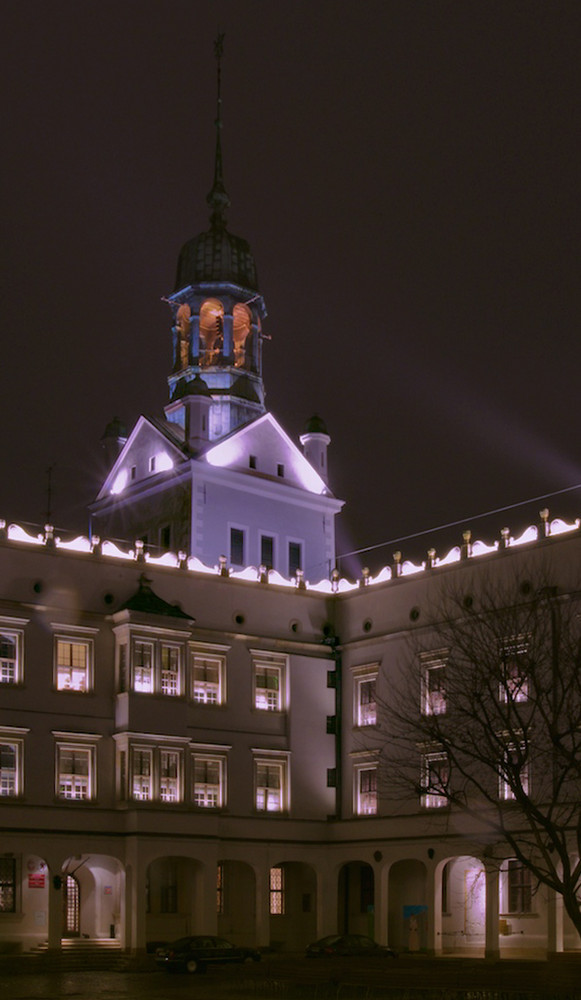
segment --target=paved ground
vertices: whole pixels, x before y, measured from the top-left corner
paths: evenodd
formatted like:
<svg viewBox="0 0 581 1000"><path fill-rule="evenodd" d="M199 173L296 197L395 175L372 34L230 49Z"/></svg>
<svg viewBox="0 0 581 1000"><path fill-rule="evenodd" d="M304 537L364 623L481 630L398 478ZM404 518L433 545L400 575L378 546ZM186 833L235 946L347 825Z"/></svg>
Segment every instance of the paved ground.
<svg viewBox="0 0 581 1000"><path fill-rule="evenodd" d="M460 1000L462 994L470 1000L525 1000L529 997L581 1000L581 958L564 958L549 962L530 962L511 960L495 963L466 959L401 958L397 960L307 960L300 957L269 957L259 965L210 968L206 975L168 974L146 964L143 971L38 973L28 971L25 962L0 962L0 997L4 1000L120 1000L283 1000L383 1000L423 1000L424 995L434 1000Z"/></svg>

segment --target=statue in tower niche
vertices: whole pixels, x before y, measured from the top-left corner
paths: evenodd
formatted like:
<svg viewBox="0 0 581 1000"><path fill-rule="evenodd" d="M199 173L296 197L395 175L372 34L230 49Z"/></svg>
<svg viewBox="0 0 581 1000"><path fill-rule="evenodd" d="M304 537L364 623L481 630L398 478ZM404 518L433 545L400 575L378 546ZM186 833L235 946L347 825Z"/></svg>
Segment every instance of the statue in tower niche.
<svg viewBox="0 0 581 1000"><path fill-rule="evenodd" d="M189 305L183 303L177 311L176 319L178 366L181 371L190 365L190 345L191 323L191 311Z"/></svg>

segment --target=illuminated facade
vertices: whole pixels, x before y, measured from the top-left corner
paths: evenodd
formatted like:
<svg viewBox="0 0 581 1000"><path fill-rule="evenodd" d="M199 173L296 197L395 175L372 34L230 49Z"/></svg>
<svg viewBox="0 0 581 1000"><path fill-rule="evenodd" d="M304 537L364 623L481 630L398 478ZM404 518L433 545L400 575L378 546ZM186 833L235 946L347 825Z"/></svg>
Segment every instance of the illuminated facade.
<svg viewBox="0 0 581 1000"><path fill-rule="evenodd" d="M561 587L572 587L581 552L580 526L548 521L492 545L467 540L438 561L432 549L424 566L401 561L355 583L339 578L335 565L334 520L342 505L329 491L326 426L317 416L309 421L299 449L265 408L261 350L264 308L248 243L227 232L219 128L214 181L209 197L211 227L182 248L171 306L173 341L170 399L163 418L141 417L127 439L116 424L110 427L111 469L93 506L93 537L56 540L50 527L37 537L0 520L0 817L0 947L60 949L68 938L106 939L135 954L149 943L193 933L221 933L237 943L293 950L335 930L369 934L399 950L498 956L580 949L580 942L557 897L534 887L526 870L509 856L492 869L479 825L444 807L436 786L446 778L447 759L435 747L418 750L418 797L405 803L390 793L389 762L381 764L382 705L411 682L403 667L412 629L422 636L422 612L473 572L519 575L550 554ZM437 716L446 712L445 655L424 636L417 711ZM523 700L527 690L517 669L506 680ZM499 796L510 806L510 786L499 781ZM519 661L514 636L509 661Z"/></svg>

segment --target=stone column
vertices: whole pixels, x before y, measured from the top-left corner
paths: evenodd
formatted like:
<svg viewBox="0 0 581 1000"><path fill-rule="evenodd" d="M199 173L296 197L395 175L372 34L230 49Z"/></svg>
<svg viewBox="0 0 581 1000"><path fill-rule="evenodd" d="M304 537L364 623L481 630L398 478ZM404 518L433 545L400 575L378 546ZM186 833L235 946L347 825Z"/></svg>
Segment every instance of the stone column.
<svg viewBox="0 0 581 1000"><path fill-rule="evenodd" d="M426 902L428 907L427 920L427 951L430 956L440 955L442 951L442 885L441 881L443 866L439 868L428 866L426 874Z"/></svg>
<svg viewBox="0 0 581 1000"><path fill-rule="evenodd" d="M551 888L547 888L547 947L548 957L564 951L563 932L563 900L561 895L557 893Z"/></svg>
<svg viewBox="0 0 581 1000"><path fill-rule="evenodd" d="M335 866L320 865L317 869L316 930L317 939L336 932L337 928L338 904L338 872Z"/></svg>
<svg viewBox="0 0 581 1000"><path fill-rule="evenodd" d="M48 950L55 952L61 950L62 929L63 915L63 884L65 876L61 874L60 866L51 866L49 867L48 882Z"/></svg>
<svg viewBox="0 0 581 1000"><path fill-rule="evenodd" d="M496 960L500 958L499 939L499 871L497 866L485 867L486 890L485 911L485 958Z"/></svg>
<svg viewBox="0 0 581 1000"><path fill-rule="evenodd" d="M270 869L268 863L254 869L255 873L256 909L256 938L258 947L267 947L270 943L270 902L269 891L270 887L269 874Z"/></svg>

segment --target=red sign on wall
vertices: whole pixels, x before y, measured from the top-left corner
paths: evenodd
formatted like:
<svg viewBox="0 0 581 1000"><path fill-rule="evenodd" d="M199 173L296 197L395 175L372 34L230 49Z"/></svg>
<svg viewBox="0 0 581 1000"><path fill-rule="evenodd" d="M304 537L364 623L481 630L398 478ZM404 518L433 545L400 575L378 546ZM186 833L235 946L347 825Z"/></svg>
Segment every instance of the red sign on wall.
<svg viewBox="0 0 581 1000"><path fill-rule="evenodd" d="M45 875L41 873L28 874L28 888L45 888Z"/></svg>

